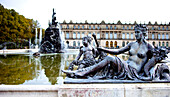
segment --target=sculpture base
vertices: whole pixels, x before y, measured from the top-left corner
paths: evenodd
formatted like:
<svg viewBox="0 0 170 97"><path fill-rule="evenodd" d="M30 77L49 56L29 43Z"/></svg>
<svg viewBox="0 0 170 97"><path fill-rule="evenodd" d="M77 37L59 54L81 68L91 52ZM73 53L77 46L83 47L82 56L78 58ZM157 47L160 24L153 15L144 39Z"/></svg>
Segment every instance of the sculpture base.
<svg viewBox="0 0 170 97"><path fill-rule="evenodd" d="M170 83L170 81L148 81L134 80L120 80L106 79L108 80L104 79L106 80L100 79L102 80L94 79L79 79L69 78L65 78L64 83L65 84L98 84L99 83L103 84L116 83Z"/></svg>

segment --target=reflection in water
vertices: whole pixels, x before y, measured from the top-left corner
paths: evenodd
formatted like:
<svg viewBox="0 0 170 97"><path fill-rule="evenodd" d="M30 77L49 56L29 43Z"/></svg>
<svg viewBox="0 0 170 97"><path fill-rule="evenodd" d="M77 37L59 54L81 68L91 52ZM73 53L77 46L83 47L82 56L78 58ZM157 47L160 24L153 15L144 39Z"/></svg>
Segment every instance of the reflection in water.
<svg viewBox="0 0 170 97"><path fill-rule="evenodd" d="M36 58L31 55L26 55L28 56L22 55L8 55L5 57L2 55L0 55L0 84L13 85L20 85L18 84L25 85L48 85L61 84L63 79L64 77L65 79L65 73L64 75L61 71L61 69L67 69L70 63L77 57L77 53L72 54L66 53L64 54L41 54L41 56ZM118 55L118 57L122 58L123 60L127 60L129 56L125 55L121 55L123 56Z"/></svg>
<svg viewBox="0 0 170 97"><path fill-rule="evenodd" d="M1 70L0 75L0 84L13 84L13 85L17 84L21 84L25 82L25 80L31 80L36 77L35 66L36 68L35 64L29 64L29 57L23 56L8 56L5 58L2 56L0 56L0 72Z"/></svg>

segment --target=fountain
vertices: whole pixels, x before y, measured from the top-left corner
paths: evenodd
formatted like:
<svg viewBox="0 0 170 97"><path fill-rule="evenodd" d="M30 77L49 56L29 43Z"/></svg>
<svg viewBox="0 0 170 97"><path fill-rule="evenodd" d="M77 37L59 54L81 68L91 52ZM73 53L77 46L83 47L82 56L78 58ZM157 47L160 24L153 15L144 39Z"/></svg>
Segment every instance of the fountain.
<svg viewBox="0 0 170 97"><path fill-rule="evenodd" d="M40 50L40 53L57 53L64 52L65 44L64 46L64 41L65 37L64 39L64 34L61 30L60 26L58 22L56 22L56 13L53 8L52 23L49 23L49 27L45 30L45 35L43 39L42 40L40 48L39 46Z"/></svg>

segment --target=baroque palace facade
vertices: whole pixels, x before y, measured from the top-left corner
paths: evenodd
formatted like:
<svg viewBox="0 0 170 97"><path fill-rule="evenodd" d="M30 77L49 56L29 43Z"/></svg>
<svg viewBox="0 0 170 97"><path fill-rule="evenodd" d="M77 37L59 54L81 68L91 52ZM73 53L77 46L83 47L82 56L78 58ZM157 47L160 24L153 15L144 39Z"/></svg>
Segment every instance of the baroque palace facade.
<svg viewBox="0 0 170 97"><path fill-rule="evenodd" d="M106 23L103 21L100 23L88 23L86 20L85 23L74 23L71 21L68 23L67 24L64 20L63 23L60 23L61 29L64 33L66 42L68 47L71 48L78 48L83 45L82 42L82 38L87 35L92 37L92 34L95 33L100 46L110 48L120 48L126 46L129 42L134 41L135 41L135 37L134 26L138 23L134 22L133 24L126 24L128 23L123 24L119 21L116 23ZM159 24L156 22L153 24L152 25L150 21L148 24L146 24L149 29L147 37L146 36L147 41L155 46L168 47L170 47L170 23L168 24ZM95 46L95 43L93 38L91 45Z"/></svg>

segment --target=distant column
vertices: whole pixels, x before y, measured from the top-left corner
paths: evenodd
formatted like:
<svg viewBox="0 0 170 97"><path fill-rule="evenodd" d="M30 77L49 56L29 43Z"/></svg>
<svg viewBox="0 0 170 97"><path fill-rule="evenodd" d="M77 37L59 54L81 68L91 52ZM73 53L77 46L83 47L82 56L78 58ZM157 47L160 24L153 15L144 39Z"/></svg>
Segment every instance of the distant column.
<svg viewBox="0 0 170 97"><path fill-rule="evenodd" d="M40 28L39 41L39 47L41 45L42 37L42 29Z"/></svg>
<svg viewBox="0 0 170 97"><path fill-rule="evenodd" d="M35 30L35 45L37 45L37 27Z"/></svg>

